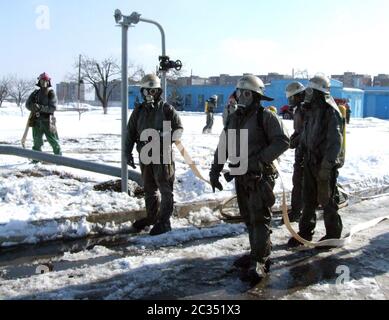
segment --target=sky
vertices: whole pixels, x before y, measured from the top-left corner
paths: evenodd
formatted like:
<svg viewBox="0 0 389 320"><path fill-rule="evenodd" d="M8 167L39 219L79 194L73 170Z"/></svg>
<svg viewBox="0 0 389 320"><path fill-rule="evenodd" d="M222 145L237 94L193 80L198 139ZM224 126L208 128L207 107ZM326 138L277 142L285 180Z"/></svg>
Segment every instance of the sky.
<svg viewBox="0 0 389 320"><path fill-rule="evenodd" d="M385 0L275 0L271 1L257 0L198 0L194 1L180 0L134 0L130 1L118 0L105 1L101 0L0 0L0 7L0 77L9 74L15 74L21 77L34 78L45 70L53 77L54 83L62 81L74 70L74 64L79 54L101 59L111 56L121 61L121 30L116 26L113 16L114 10L119 8L125 15L137 11L145 18L157 21L165 28L167 53L173 60L180 59L184 63L183 75L214 76L221 74L239 75L244 73L265 74L269 72L292 74L292 70L308 70L310 75L320 72L330 75L350 71L375 75L379 73L389 73L388 48L389 21L386 16L389 11L389 1ZM159 31L155 26L141 22L129 31L129 59L131 63L142 66L147 72L154 72L161 52L161 39Z"/></svg>

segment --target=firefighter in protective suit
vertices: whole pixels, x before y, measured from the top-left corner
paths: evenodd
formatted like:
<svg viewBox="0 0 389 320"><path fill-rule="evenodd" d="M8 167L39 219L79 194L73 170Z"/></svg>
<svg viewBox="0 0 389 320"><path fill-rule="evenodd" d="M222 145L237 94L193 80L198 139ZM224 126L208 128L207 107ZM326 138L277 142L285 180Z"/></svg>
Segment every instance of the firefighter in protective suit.
<svg viewBox="0 0 389 320"><path fill-rule="evenodd" d="M174 107L164 102L161 97L162 95L161 80L155 75L151 74L145 76L141 82L141 92L144 102L137 105L131 115L128 126L128 132L126 144L126 150L128 165L135 169L136 167L132 153L135 145L140 156L139 160L144 186L147 218L136 221L133 225L134 229L139 232L149 226L154 225L149 234L155 236L171 231L170 219L173 212L174 199L173 194L173 187L175 179L175 166L172 157L172 143L181 139L183 128L180 118ZM147 141L142 141L142 133L148 132L145 130L150 130L158 132L160 147L156 159L153 156L151 162L148 156L152 156L152 151L145 152L152 142L151 140ZM170 131L165 132L164 127L164 122L170 122ZM164 159L166 154L169 154L168 159ZM168 135L168 145L166 145L166 138ZM159 200L158 190L162 196Z"/></svg>
<svg viewBox="0 0 389 320"><path fill-rule="evenodd" d="M40 88L34 91L29 97L26 103L26 108L32 112L29 124L32 128L34 145L33 146L33 150L41 152L44 143L43 138L44 134L52 148L55 155L62 155L58 136L54 114L57 108L57 98L51 84L51 77L46 73L42 73L38 78L38 83L35 85Z"/></svg>
<svg viewBox="0 0 389 320"><path fill-rule="evenodd" d="M331 239L340 239L343 227L341 218L338 212L338 205L336 199L336 187L338 175L338 169L344 165L344 158L342 154L343 132L343 123L339 108L330 94L330 80L323 75L318 75L311 79L305 93L304 109L306 110L306 120L300 142L300 146L303 157L304 174L303 183L303 211L299 226L299 235L306 240L311 241L313 237L317 219L315 210L320 204L324 210L324 218L326 234L320 241ZM293 238L287 243L291 247L295 247L301 244Z"/></svg>
<svg viewBox="0 0 389 320"><path fill-rule="evenodd" d="M291 82L286 89L286 95L290 109L293 113L294 125L294 132L290 140L290 148L295 150L295 156L294 171L292 181L293 181L292 198L292 209L289 215L289 220L292 222L299 222L301 216L302 206L303 165L303 156L301 153L301 148L298 148L304 124L304 117L303 104L305 97L305 86L299 82Z"/></svg>
<svg viewBox="0 0 389 320"><path fill-rule="evenodd" d="M214 113L216 112L217 106L218 97L217 95L213 95L210 99L206 101L206 106L205 110L207 118L206 121L206 125L203 129L203 134L205 134L212 133L212 129L214 124Z"/></svg>
<svg viewBox="0 0 389 320"><path fill-rule="evenodd" d="M275 201L273 190L278 173L273 165L274 161L289 148L289 139L288 134L281 121L274 113L264 109L260 101L273 101L264 95L265 87L261 79L252 75L247 75L240 79L237 86L236 96L238 100L238 109L229 118L222 134L218 148L215 153L214 160L210 173L210 179L213 190L217 189L224 190L219 179L225 163L229 158L231 173L235 179L235 183L240 213L244 219L248 229L251 252L235 261L234 265L242 270L241 280L255 284L263 278L269 271L270 264L271 244L270 235L271 209ZM240 163L236 164L231 161L231 155L240 155L244 147L248 148L247 159L242 158ZM241 165L246 162L246 170L237 175L232 174L234 168ZM236 143L229 143L229 131L236 135ZM240 136L248 134L248 141L241 141Z"/></svg>
<svg viewBox="0 0 389 320"><path fill-rule="evenodd" d="M227 123L229 116L237 110L237 100L235 90L234 93L230 95L229 100L228 98L228 103L225 107L223 113L223 125L224 127L228 124Z"/></svg>

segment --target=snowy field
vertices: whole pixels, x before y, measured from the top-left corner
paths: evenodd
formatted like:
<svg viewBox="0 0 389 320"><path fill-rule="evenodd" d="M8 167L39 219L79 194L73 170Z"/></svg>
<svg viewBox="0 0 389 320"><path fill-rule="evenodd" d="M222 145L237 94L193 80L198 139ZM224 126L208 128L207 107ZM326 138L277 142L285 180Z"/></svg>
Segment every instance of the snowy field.
<svg viewBox="0 0 389 320"><path fill-rule="evenodd" d="M187 219L173 218L173 232L152 239L146 234L131 236L109 245L87 245L79 249L66 248L43 258L22 259L8 247L18 243L14 241L3 243L3 252L0 256L0 298L55 299L82 299L193 298L218 298L249 299L246 288L228 271L234 258L248 250L249 246L245 228L243 224L232 225L221 223L205 228L195 228L197 221L218 221L210 209L205 208L197 212L192 212ZM110 177L52 165L32 165L28 160L0 154L0 237L21 238L20 243L35 243L42 240L60 239L65 236L77 238L90 234L92 227L87 221L56 223L42 227L38 223L31 227L31 222L99 213L142 209L144 201L121 193L93 191L94 184L114 179ZM318 256L303 256L312 269L301 267L301 274L306 274L299 283L293 276L295 262L301 259L294 260L284 246L289 236L284 228L276 227L273 234L275 266L278 271L272 278L266 296L259 293L250 298L319 299L388 299L388 222L358 235L352 245L344 250L340 248L334 255L323 253ZM339 181L349 193L356 194L389 186L389 149L386 144L389 139L389 122L376 119L353 119L347 130L347 163L340 173ZM68 157L120 167L120 140L121 116L120 109L110 109L108 115L103 115L101 110L93 109L79 119L77 112L57 112L56 116L63 154ZM218 115L215 120L214 134L201 135L206 120L203 114L181 113L185 130L182 142L207 178L222 126L222 119ZM227 198L234 193L234 185L223 182L226 191L213 194L211 188L196 178L176 150L177 181L175 187L175 199L177 203ZM10 103L0 109L0 144L19 146L28 115L21 116L20 110ZM389 198L356 205L342 211L346 232L355 224L388 214ZM294 154L290 150L279 160L287 191L290 191ZM344 263L352 267L352 279L339 291L337 286L335 268ZM55 272L43 275L33 275L37 265L48 261L55 265ZM331 270L331 276L320 274L314 281L308 274L318 272L322 261L330 264L322 270ZM317 238L323 235L323 222L319 221ZM188 282L186 290L178 285L180 279ZM292 134L292 121L284 121L287 127ZM46 143L44 150L51 153L50 146ZM279 181L275 192L282 191ZM105 226L114 232L117 226ZM190 291L191 279L197 279ZM28 148L32 146L30 133Z"/></svg>
<svg viewBox="0 0 389 320"><path fill-rule="evenodd" d="M93 191L93 186L100 182L111 180L111 177L53 165L32 165L29 160L10 156L0 155L0 234L16 238L26 238L22 241L33 243L38 239L49 239L68 234L76 236L86 235L92 228L86 223L53 225L48 228L25 228L27 222L79 216L87 216L93 213L108 213L129 210L138 210L145 206L143 201L121 193ZM121 109L115 108L109 110L109 115L103 115L101 109L95 109L82 115L80 121L77 112L56 112L57 124L64 156L120 167L120 151ZM389 139L389 122L375 119L353 120L347 131L347 163L341 171L339 180L347 192L356 192L389 185L389 149L386 144ZM185 128L183 143L205 177L207 177L222 127L222 118L216 115L214 134L201 135L205 120L204 114L190 113L180 113ZM197 179L175 149L177 173L177 182L175 186L175 202L182 203L202 200L225 199L232 195L234 191L233 183L228 184L223 180L225 191L214 194L207 184ZM7 103L0 110L0 143L12 146L20 146L20 139L23 134L28 113L22 117L19 108ZM280 158L280 164L287 191L292 189L293 150L288 152ZM292 134L292 121L285 121L287 127ZM31 133L26 147L31 148L32 144ZM50 146L45 142L44 151L51 152ZM281 192L281 185L279 180L275 192ZM43 173L38 177L30 173L34 171ZM62 179L67 173L73 175L66 179Z"/></svg>

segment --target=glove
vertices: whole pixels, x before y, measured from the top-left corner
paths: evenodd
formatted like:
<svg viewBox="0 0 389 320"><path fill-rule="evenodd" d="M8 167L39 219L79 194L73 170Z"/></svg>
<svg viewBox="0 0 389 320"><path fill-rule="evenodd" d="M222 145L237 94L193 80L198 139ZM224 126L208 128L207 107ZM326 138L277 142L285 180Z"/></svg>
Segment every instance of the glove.
<svg viewBox="0 0 389 320"><path fill-rule="evenodd" d="M229 183L233 181L235 177L231 175L231 174L230 172L226 172L224 175L225 180Z"/></svg>
<svg viewBox="0 0 389 320"><path fill-rule="evenodd" d="M128 154L127 161L128 166L133 167L131 168L136 169L136 167L133 156L131 153L129 156Z"/></svg>
<svg viewBox="0 0 389 320"><path fill-rule="evenodd" d="M36 113L40 112L42 107L41 106L41 105L34 103L36 104L33 104L32 112L33 111L35 113Z"/></svg>
<svg viewBox="0 0 389 320"><path fill-rule="evenodd" d="M220 173L216 173L212 171L210 173L210 181L212 189L215 194L217 188L219 191L223 191L223 187L219 180L220 176Z"/></svg>

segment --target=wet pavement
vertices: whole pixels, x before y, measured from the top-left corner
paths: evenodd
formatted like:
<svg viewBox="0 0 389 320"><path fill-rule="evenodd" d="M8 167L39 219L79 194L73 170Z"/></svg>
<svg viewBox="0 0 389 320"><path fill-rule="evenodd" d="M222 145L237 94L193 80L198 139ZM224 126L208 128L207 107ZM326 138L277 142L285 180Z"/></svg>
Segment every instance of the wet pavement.
<svg viewBox="0 0 389 320"><path fill-rule="evenodd" d="M228 255L212 258L180 257L176 260L149 266L142 266L92 282L81 272L100 265L107 265L121 259L131 257L156 257L197 248L221 241L244 242L245 234L190 240L161 248L153 244L147 245L137 245L137 235L120 235L63 242L59 241L35 246L1 249L0 260L0 283L11 286L19 280L23 281L36 280L36 269L39 265L50 264L54 268L51 274L70 279L77 278L77 285L64 284L61 289L43 290L38 296L33 292L17 297L23 299L54 299L66 297L73 299L198 299L221 300L312 299L389 299L389 222L384 222L355 236L353 242L345 248L340 248L329 251L316 250L298 251L288 251L285 245L286 232L275 220L274 225L272 264L270 276L254 288L240 280L241 271L232 267L233 261L242 254L242 247L229 251ZM346 208L342 214L346 223L350 225L388 214L389 198L379 203L375 200L367 201L362 205ZM94 256L93 251L95 247L105 248L110 251L102 256ZM63 260L63 256L70 253L82 254L74 261ZM146 272L150 272L150 279L142 283L136 279ZM352 216L358 214L358 219ZM143 238L149 237L144 233ZM132 282L134 287L129 288Z"/></svg>

